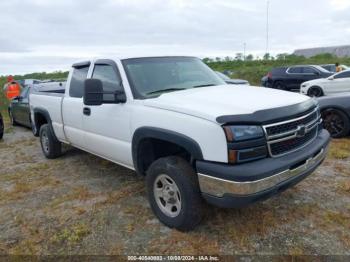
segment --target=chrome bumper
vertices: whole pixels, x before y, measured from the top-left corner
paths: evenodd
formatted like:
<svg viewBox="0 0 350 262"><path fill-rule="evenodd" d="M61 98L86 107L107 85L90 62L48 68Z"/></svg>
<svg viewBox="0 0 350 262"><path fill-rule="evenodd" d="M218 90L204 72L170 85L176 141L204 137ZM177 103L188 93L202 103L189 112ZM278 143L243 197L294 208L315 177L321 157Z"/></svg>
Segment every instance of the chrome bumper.
<svg viewBox="0 0 350 262"><path fill-rule="evenodd" d="M202 194L203 193L218 197L222 197L226 194L238 195L249 195L257 193L266 190L275 186L285 181L302 174L306 172L314 167L319 165L325 157L328 149L322 149L315 156L306 160L305 163L293 169L289 169L263 179L253 181L245 182L239 182L231 181L214 177L199 173L198 174L199 183Z"/></svg>

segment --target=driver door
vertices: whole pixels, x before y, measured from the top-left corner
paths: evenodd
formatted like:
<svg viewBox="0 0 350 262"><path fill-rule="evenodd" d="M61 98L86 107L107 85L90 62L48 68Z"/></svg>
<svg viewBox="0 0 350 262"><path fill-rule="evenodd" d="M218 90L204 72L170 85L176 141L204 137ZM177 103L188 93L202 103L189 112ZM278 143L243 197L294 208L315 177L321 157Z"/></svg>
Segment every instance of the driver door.
<svg viewBox="0 0 350 262"><path fill-rule="evenodd" d="M84 105L83 112L83 127L85 135L85 144L88 151L95 154L125 166L132 166L130 131L130 110L127 103L114 103L115 96L110 94L103 96L104 103L99 106L88 106ZM118 68L115 61L103 59L95 62L91 76L91 78L102 80L104 91L123 91L122 83Z"/></svg>

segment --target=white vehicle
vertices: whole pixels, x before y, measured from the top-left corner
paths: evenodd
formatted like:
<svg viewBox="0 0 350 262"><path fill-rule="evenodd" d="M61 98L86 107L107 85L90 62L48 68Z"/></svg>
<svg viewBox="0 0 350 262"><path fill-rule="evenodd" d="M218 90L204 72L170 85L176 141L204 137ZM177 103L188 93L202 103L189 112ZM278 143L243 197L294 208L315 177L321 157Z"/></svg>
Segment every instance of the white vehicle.
<svg viewBox="0 0 350 262"><path fill-rule="evenodd" d="M65 93L34 92L30 96L31 117L35 129L40 130L40 139L43 152L48 159L61 156L61 143L66 143L131 169L145 177L151 208L160 221L167 225L184 231L193 229L201 220L203 208L203 199L212 204L223 207L240 207L256 201L265 199L294 185L313 172L325 158L330 134L322 128L319 109L315 100L302 95L277 90L246 86L231 86L226 84L208 67L200 59L192 57L145 57L120 59L100 59L74 64L68 78Z"/></svg>
<svg viewBox="0 0 350 262"><path fill-rule="evenodd" d="M327 78L317 79L305 82L301 84L301 88L300 90L301 94L308 95L314 97L318 97L325 96L336 93L349 92L350 90L350 70L345 70L347 71L342 71L331 76Z"/></svg>

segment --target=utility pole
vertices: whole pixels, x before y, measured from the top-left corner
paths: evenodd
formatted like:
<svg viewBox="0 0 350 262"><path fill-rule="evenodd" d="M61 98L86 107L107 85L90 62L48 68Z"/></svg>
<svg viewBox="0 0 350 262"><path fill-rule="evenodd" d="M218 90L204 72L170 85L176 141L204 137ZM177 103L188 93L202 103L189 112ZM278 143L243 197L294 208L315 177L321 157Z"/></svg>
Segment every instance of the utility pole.
<svg viewBox="0 0 350 262"><path fill-rule="evenodd" d="M269 50L269 0L267 0L266 13L266 54L268 54Z"/></svg>
<svg viewBox="0 0 350 262"><path fill-rule="evenodd" d="M246 44L244 41L243 46L244 48L243 57L244 62L246 59Z"/></svg>

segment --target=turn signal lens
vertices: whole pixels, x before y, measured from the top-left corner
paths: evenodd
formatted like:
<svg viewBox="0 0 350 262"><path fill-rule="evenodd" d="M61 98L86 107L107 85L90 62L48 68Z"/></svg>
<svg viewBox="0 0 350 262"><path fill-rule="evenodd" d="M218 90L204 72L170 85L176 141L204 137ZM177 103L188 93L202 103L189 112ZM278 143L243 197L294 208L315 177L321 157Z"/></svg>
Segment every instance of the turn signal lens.
<svg viewBox="0 0 350 262"><path fill-rule="evenodd" d="M229 126L225 126L223 127L225 132L227 141L229 142L233 142L233 138L234 139L233 133L230 127Z"/></svg>
<svg viewBox="0 0 350 262"><path fill-rule="evenodd" d="M229 150L228 153L228 162L231 163L237 163L237 151L235 150Z"/></svg>

